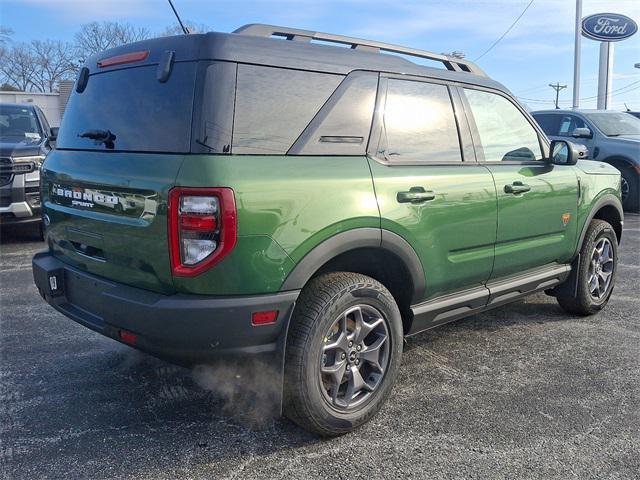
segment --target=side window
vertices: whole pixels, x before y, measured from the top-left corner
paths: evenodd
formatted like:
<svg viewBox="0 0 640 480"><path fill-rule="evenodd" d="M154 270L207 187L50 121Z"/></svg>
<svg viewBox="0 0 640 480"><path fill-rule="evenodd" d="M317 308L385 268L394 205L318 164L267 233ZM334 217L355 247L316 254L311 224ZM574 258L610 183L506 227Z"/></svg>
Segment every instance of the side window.
<svg viewBox="0 0 640 480"><path fill-rule="evenodd" d="M562 116L557 114L534 114L533 116L540 126L545 133L549 136L557 136L559 131L560 123Z"/></svg>
<svg viewBox="0 0 640 480"><path fill-rule="evenodd" d="M344 77L340 75L335 75L239 64L238 69L232 151L236 154L285 154L311 121Z"/></svg>
<svg viewBox="0 0 640 480"><path fill-rule="evenodd" d="M207 65L200 62L198 77L200 81L196 86L196 98L202 98L201 102L197 103L194 110L193 131L194 144L191 151L207 153L231 153L233 122L236 82L236 64L228 62L213 62Z"/></svg>
<svg viewBox="0 0 640 480"><path fill-rule="evenodd" d="M572 132L577 128L582 128L586 127L584 121L580 118L573 115L563 115L560 123L559 136L572 137Z"/></svg>
<svg viewBox="0 0 640 480"><path fill-rule="evenodd" d="M374 109L378 83L378 74L373 72L355 71L349 74L331 96L289 151L288 154L317 155L365 155Z"/></svg>
<svg viewBox="0 0 640 480"><path fill-rule="evenodd" d="M479 134L484 160L489 162L510 161L530 161L542 159L542 153L537 132L527 119L512 103L502 96L488 92L470 89L464 89Z"/></svg>
<svg viewBox="0 0 640 480"><path fill-rule="evenodd" d="M426 161L439 162L462 161L460 145L452 103L447 86L416 81L389 79L383 117L383 132L377 154L390 161Z"/></svg>

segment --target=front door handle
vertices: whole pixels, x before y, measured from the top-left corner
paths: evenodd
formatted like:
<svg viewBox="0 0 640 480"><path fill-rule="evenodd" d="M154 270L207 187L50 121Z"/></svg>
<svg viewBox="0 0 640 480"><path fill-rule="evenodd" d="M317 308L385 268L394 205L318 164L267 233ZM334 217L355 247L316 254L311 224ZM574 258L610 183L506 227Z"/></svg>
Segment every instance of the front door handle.
<svg viewBox="0 0 640 480"><path fill-rule="evenodd" d="M527 192L531 190L531 187L519 181L516 181L511 184L508 184L504 186L504 192L506 193L513 194L517 194Z"/></svg>
<svg viewBox="0 0 640 480"><path fill-rule="evenodd" d="M422 187L411 187L409 191L402 191L397 193L397 199L398 203L406 203L417 204L421 203L435 199L435 192L428 190L426 190Z"/></svg>

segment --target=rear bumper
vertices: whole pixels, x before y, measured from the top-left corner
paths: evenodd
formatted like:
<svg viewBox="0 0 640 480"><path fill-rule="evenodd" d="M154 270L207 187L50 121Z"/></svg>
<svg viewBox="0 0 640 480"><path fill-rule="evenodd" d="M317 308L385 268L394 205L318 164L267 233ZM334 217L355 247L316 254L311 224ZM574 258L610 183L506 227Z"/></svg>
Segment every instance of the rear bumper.
<svg viewBox="0 0 640 480"><path fill-rule="evenodd" d="M217 297L178 294L164 295L116 283L74 268L58 260L47 251L35 255L32 261L34 280L43 298L57 310L73 320L106 336L122 342L120 334L122 330L136 334L134 347L164 359L186 365L204 363L224 357L266 357L277 363L281 362L287 328L299 291L294 291L255 296ZM252 312L278 310L277 322L267 325L251 326ZM57 290L52 289L50 277L56 277Z"/></svg>

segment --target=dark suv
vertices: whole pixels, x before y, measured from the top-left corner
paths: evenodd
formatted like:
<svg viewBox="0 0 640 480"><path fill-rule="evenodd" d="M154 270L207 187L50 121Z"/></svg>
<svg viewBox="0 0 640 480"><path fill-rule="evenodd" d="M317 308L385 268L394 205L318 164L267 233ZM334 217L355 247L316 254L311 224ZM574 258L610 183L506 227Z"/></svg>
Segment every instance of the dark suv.
<svg viewBox="0 0 640 480"><path fill-rule="evenodd" d="M56 129L51 129L42 111L37 106L13 104L0 104L0 225L41 222L40 210L41 206L39 183L40 179L40 167L55 138Z"/></svg>
<svg viewBox="0 0 640 480"><path fill-rule="evenodd" d="M591 159L611 164L621 172L623 206L626 210L638 212L640 208L640 119L626 113L608 110L577 110L552 110L532 112L532 116L536 119L550 139L568 139L587 148L588 152L587 157Z"/></svg>
<svg viewBox="0 0 640 480"><path fill-rule="evenodd" d="M225 358L251 365L258 359L273 368L275 385L284 385L284 413L306 428L328 436L347 432L371 418L389 395L400 365L404 337L516 300L536 291L547 290L569 312L588 316L604 308L614 287L618 244L622 230L619 171L607 164L577 160L576 150L565 140L550 144L538 126L505 88L468 61L383 43L281 27L249 25L231 34L213 33L150 40L114 49L88 59L79 75L65 113L56 148L44 163L42 189L48 250L33 257L34 280L45 301L70 318L109 337L166 359L189 365ZM422 67L406 58L433 60L445 68Z"/></svg>

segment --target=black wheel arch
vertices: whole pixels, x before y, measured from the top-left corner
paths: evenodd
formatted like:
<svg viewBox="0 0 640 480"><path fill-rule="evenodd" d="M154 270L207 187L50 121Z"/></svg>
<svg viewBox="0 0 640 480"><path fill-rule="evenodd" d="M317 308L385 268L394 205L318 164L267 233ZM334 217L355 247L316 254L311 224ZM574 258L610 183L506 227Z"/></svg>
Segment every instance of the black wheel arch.
<svg viewBox="0 0 640 480"><path fill-rule="evenodd" d="M612 155L602 160L605 163L607 163L619 169L616 165L621 165L621 166L634 169L635 165L633 160L627 157L619 155Z"/></svg>
<svg viewBox="0 0 640 480"><path fill-rule="evenodd" d="M620 244L624 220L624 216L622 204L618 198L611 194L606 194L595 202L582 228L577 246L576 252L578 252L582 245L590 224L593 219L599 219L607 221L613 227L617 237L618 244Z"/></svg>
<svg viewBox="0 0 640 480"><path fill-rule="evenodd" d="M294 290L303 288L309 280L319 273L324 273L333 262L340 262L340 259L353 258L366 253L375 254L395 260L397 266L401 266L405 276L405 283L410 280L411 286L404 284L404 290L410 293L408 300L411 304L418 301L424 296L425 286L425 276L421 261L412 246L402 237L387 230L376 228L358 228L339 233L324 241L312 249L296 266L287 277L282 285L281 290ZM392 269L392 265L387 266Z"/></svg>

